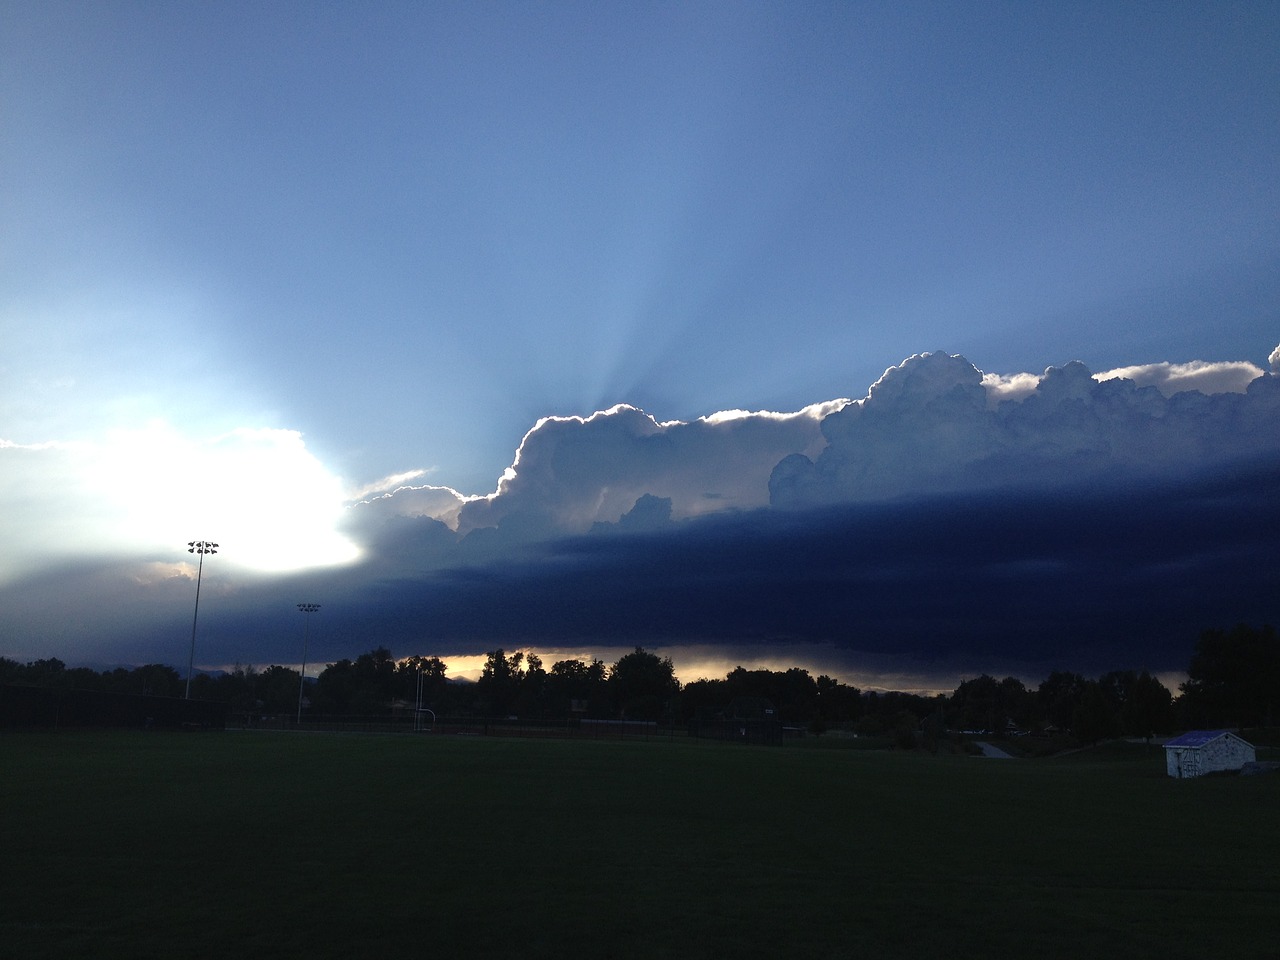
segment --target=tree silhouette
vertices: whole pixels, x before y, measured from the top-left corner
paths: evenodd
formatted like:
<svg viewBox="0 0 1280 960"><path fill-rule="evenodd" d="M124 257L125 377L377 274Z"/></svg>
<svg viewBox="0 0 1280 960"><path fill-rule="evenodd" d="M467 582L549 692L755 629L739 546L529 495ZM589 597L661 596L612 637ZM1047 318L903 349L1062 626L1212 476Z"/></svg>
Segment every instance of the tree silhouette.
<svg viewBox="0 0 1280 960"><path fill-rule="evenodd" d="M1079 674L1066 671L1053 671L1038 687L1036 695L1037 706L1042 720L1048 725L1053 725L1065 730L1073 726L1076 708L1081 704L1086 688L1086 679Z"/></svg>
<svg viewBox="0 0 1280 960"><path fill-rule="evenodd" d="M1095 744L1101 740L1116 737L1120 732L1118 715L1099 682L1090 680L1085 682L1080 701L1073 711L1072 730L1075 737L1084 743Z"/></svg>
<svg viewBox="0 0 1280 960"><path fill-rule="evenodd" d="M674 700L679 691L679 685L674 674L674 667L670 658L660 658L638 646L634 651L621 657L610 670L608 684L615 703L624 719L656 720L674 707Z"/></svg>
<svg viewBox="0 0 1280 960"><path fill-rule="evenodd" d="M431 706L441 704L447 692L446 665L437 657L412 656L398 663L396 667L395 696L399 700L416 703L419 689L419 680L421 676L421 690L424 705Z"/></svg>
<svg viewBox="0 0 1280 960"><path fill-rule="evenodd" d="M515 710L525 673L523 668L524 654L520 651L507 656L504 650L500 648L489 652L476 688L481 713L491 716L508 716Z"/></svg>
<svg viewBox="0 0 1280 960"><path fill-rule="evenodd" d="M1148 738L1158 731L1169 731L1173 725L1171 693L1160 682L1145 671L1139 674L1131 670L1110 672L1099 678L1098 683L1114 714L1118 725L1126 734Z"/></svg>
<svg viewBox="0 0 1280 960"><path fill-rule="evenodd" d="M1189 724L1197 726L1271 726L1275 721L1277 694L1280 687L1280 640L1271 625L1255 628L1243 623L1228 631L1206 630L1199 638L1188 669L1188 680L1181 685L1184 713Z"/></svg>
<svg viewBox="0 0 1280 960"><path fill-rule="evenodd" d="M591 717L601 717L606 714L608 702L607 669L604 663L596 658L588 662L571 658L555 662L548 673L544 685L548 707L555 715L568 716L573 713L584 714Z"/></svg>

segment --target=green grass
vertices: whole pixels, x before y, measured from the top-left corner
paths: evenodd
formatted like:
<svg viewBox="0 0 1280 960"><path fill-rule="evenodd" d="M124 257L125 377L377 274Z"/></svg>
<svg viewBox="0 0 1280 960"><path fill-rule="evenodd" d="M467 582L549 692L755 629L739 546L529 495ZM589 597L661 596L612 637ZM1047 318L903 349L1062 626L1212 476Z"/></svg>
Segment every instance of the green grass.
<svg viewBox="0 0 1280 960"><path fill-rule="evenodd" d="M614 742L305 734L139 734L119 733L6 734L0 745L0 957L273 957L340 958L413 956L621 958L1095 956L1198 957L1229 941L1233 957L1271 957L1280 941L1280 776L1170 781L1158 747L1029 762L853 750L742 747L707 743Z"/></svg>

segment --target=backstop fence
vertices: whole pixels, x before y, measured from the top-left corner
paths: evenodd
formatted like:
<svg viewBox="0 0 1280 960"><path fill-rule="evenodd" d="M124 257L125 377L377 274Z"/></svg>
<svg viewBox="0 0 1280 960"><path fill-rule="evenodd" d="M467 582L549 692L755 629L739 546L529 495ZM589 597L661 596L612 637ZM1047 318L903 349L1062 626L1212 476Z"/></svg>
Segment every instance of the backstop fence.
<svg viewBox="0 0 1280 960"><path fill-rule="evenodd" d="M226 726L228 705L222 702L129 694L89 690L17 685L0 685L0 729L42 729L115 728L205 730L222 730Z"/></svg>

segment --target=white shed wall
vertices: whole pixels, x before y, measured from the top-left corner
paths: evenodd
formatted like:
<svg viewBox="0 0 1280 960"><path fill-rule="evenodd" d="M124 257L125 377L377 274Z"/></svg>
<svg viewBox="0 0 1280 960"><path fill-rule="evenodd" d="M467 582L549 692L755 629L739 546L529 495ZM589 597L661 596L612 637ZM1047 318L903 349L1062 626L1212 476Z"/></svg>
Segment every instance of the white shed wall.
<svg viewBox="0 0 1280 960"><path fill-rule="evenodd" d="M1166 747L1166 764L1168 776L1178 778L1189 778L1216 771L1240 769L1246 763L1256 761L1256 752L1253 746L1231 734L1226 734L1200 746Z"/></svg>

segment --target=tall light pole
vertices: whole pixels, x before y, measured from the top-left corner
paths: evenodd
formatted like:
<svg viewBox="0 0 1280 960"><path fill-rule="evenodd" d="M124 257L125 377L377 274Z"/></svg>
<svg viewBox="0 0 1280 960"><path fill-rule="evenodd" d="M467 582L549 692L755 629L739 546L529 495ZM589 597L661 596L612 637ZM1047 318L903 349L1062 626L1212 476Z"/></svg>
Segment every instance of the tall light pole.
<svg viewBox="0 0 1280 960"><path fill-rule="evenodd" d="M185 698L190 699L190 688L193 666L199 598L202 573L203 556L207 554L213 555L217 552L218 544L205 541L190 541L188 545L188 552L199 555L197 586L188 668L186 681Z"/></svg>
<svg viewBox="0 0 1280 960"><path fill-rule="evenodd" d="M320 609L320 603L300 603L296 605L298 610L307 615L304 620L304 653L300 678L297 714L297 722L300 727L303 695L309 638L310 615Z"/></svg>

